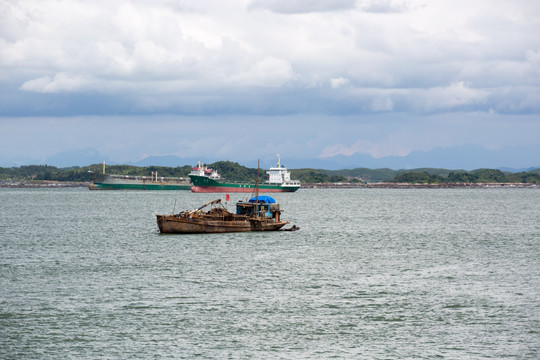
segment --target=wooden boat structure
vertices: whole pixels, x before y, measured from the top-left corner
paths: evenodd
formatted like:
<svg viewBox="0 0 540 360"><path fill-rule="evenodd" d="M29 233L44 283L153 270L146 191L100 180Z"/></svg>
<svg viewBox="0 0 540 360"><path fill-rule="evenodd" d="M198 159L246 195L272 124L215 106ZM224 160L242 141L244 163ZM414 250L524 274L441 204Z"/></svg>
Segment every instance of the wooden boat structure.
<svg viewBox="0 0 540 360"><path fill-rule="evenodd" d="M209 233L245 232L254 231L277 231L281 229L290 222L281 220L281 213L280 206L270 197L266 196L254 197L248 201L239 201L236 205L236 213L229 212L219 199L213 200L194 210L190 211L184 211L177 214L165 215L156 215L160 233L178 233L182 234ZM298 230L298 227L294 226L285 230ZM211 208L206 211L202 210L207 207Z"/></svg>
<svg viewBox="0 0 540 360"><path fill-rule="evenodd" d="M194 234L199 233L221 233L238 232L261 231L277 231L281 229L290 222L281 219L281 210L279 205L271 196L259 196L258 185L258 175L257 177L256 196L247 201L240 201L236 203L236 213L229 212L219 199L210 201L198 208L190 211L183 211L177 214L165 215L156 215L156 219L160 233ZM284 230L294 231L300 229L295 225L292 227ZM211 208L206 211L202 210L208 207Z"/></svg>

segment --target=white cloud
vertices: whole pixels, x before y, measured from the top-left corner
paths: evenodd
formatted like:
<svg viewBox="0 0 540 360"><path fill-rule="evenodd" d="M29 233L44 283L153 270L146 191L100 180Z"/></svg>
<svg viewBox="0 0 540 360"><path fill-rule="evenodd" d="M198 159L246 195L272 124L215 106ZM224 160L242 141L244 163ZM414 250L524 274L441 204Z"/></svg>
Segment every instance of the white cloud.
<svg viewBox="0 0 540 360"><path fill-rule="evenodd" d="M47 76L27 81L21 86L22 90L37 92L48 93L79 91L87 89L91 81L90 81L79 76L74 76L74 77L64 73L60 73L51 78Z"/></svg>
<svg viewBox="0 0 540 360"><path fill-rule="evenodd" d="M507 2L482 0L466 3L435 0L385 1L357 0L291 2L279 0L235 0L225 3L215 0L181 4L167 0L147 2L131 0L121 2L68 0L49 2L34 0L22 0L15 2L2 2L0 10L0 81L16 85L5 91L24 90L16 94L23 97L25 91L55 94L92 90L122 97L127 105L135 109L150 92L160 95L150 100L159 111L174 111L179 108L189 108L185 94L197 94L199 99L210 98L222 107L238 106L233 111L243 112L251 106L245 95L273 87L278 97L286 97L293 93L302 100L287 109L293 113L312 111L328 114L353 111L370 112L419 112L448 111L466 106L482 111L490 108L508 112L536 112L538 108L534 103L540 94L539 25L531 15L538 12L540 6L526 1Z"/></svg>
<svg viewBox="0 0 540 360"><path fill-rule="evenodd" d="M330 79L330 83L332 88L339 88L345 86L350 83L349 79L348 79L341 77L337 77L339 78L334 78Z"/></svg>
<svg viewBox="0 0 540 360"><path fill-rule="evenodd" d="M321 158L328 158L340 155L350 156L358 152L366 152L373 145L369 142L358 141L353 144L349 146L340 143L331 145L326 147L322 149L321 154L318 156Z"/></svg>
<svg viewBox="0 0 540 360"><path fill-rule="evenodd" d="M446 87L438 87L420 91L413 91L414 96L418 96L423 102L422 106L428 111L439 110L446 110L465 105L481 103L485 101L488 95L488 91L470 88L467 83L460 81L462 82L453 83Z"/></svg>
<svg viewBox="0 0 540 360"><path fill-rule="evenodd" d="M347 145L340 143L324 147L320 153L319 158L331 158L338 155L351 156L355 154L368 154L375 158L379 158L387 156L405 156L412 150L411 147L405 146L402 144L402 140L398 138L395 134L390 134L389 136L376 142L368 140L358 140L351 145Z"/></svg>
<svg viewBox="0 0 540 360"><path fill-rule="evenodd" d="M234 74L226 79L227 82L233 84L243 86L277 87L286 83L294 78L294 73L291 65L286 60L268 57L259 61L246 71L241 73Z"/></svg>

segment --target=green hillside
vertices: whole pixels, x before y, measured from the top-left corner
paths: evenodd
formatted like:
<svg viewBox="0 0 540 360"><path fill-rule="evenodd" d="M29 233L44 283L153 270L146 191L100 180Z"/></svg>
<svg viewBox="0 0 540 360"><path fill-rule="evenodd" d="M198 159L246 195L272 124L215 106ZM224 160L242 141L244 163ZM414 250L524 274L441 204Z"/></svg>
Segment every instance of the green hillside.
<svg viewBox="0 0 540 360"><path fill-rule="evenodd" d="M517 173L505 172L495 169L479 169L471 171L430 168L425 168L408 170L376 169L359 168L355 169L338 170L306 169L291 169L291 179L299 180L303 183L375 182L440 183L511 183L540 183L540 169ZM22 166L17 168L0 168L0 180L4 181L9 180L43 180L81 182L89 182L93 179L91 172L98 173L102 171L102 164L95 164L90 166L82 167L57 168L53 166L43 165ZM109 165L106 169L106 173L123 175L150 176L152 172L157 172L159 177L187 177L191 170L191 166L167 167L156 166L140 167L128 165ZM217 170L223 178L232 181L255 181L257 177L257 169L245 167L237 163L228 161L219 161L208 165L208 166ZM266 170L260 169L260 181L265 181L267 177Z"/></svg>
<svg viewBox="0 0 540 360"><path fill-rule="evenodd" d="M411 171L398 174L392 180L386 180L390 182L407 183L428 183L432 184L439 183L533 183L535 184L540 183L540 174L532 172L510 173L505 173L496 169L479 169L472 171L451 171L445 176L438 175L427 171Z"/></svg>

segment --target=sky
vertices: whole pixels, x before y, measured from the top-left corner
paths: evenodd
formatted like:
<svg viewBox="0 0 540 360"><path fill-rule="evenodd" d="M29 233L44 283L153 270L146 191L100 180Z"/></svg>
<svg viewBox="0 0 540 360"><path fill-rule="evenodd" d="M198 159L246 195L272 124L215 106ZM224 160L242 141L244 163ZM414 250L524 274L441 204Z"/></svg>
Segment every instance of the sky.
<svg viewBox="0 0 540 360"><path fill-rule="evenodd" d="M227 0L146 0L0 0L0 159L5 163L39 162L57 153L92 148L105 158L120 162L134 162L150 156L174 155L183 158L219 159L248 163L277 154L290 159L331 159L338 156L368 155L372 157L405 156L412 152L457 147L472 144L493 151L540 148L540 2L527 0L408 0ZM539 166L540 156L529 156L526 161L517 157L503 166Z"/></svg>

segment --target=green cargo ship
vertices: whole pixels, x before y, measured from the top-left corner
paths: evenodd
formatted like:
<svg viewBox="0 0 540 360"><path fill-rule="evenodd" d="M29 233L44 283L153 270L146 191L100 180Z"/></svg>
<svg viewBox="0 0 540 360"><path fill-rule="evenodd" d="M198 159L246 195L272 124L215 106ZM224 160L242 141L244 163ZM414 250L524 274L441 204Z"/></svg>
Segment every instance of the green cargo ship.
<svg viewBox="0 0 540 360"><path fill-rule="evenodd" d="M197 193L221 193L225 192L236 193L250 193L254 191L256 187L256 183L240 183L223 181L217 171L203 166L199 162L198 166L193 168L189 176L193 185L191 191ZM285 192L296 192L301 186L299 180L291 180L290 173L285 167L280 164L279 154L278 159L277 167L272 167L267 171L268 179L265 183L258 183L259 191L264 193Z"/></svg>
<svg viewBox="0 0 540 360"><path fill-rule="evenodd" d="M152 172L151 177L141 176L119 175L105 174L105 164L101 175L92 173L93 181L89 186L89 190L191 190L192 184L189 179L184 178L158 177L157 172Z"/></svg>

